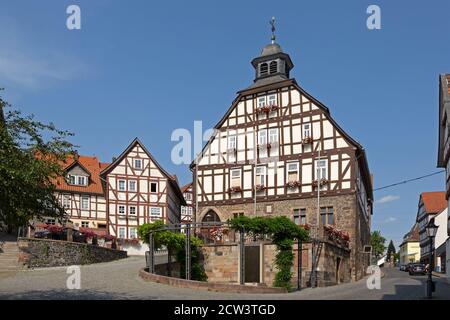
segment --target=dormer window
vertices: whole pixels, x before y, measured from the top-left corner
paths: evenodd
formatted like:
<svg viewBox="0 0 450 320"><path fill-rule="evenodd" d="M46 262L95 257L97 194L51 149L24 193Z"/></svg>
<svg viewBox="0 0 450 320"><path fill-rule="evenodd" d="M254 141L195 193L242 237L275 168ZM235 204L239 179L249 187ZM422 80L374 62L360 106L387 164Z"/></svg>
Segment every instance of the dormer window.
<svg viewBox="0 0 450 320"><path fill-rule="evenodd" d="M261 64L260 65L260 76L267 76L268 74L268 65L267 63L263 63Z"/></svg>
<svg viewBox="0 0 450 320"><path fill-rule="evenodd" d="M74 175L69 175L68 178L68 182L70 185L87 186L88 182L88 177L84 176Z"/></svg>
<svg viewBox="0 0 450 320"><path fill-rule="evenodd" d="M271 62L270 63L270 74L273 74L278 72L278 65L277 61L273 61Z"/></svg>

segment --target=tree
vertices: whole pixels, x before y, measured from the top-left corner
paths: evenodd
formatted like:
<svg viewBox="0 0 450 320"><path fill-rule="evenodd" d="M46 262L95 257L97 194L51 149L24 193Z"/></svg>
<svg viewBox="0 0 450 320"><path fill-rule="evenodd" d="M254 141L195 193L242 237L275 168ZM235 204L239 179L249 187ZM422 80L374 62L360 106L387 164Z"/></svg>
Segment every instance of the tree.
<svg viewBox="0 0 450 320"><path fill-rule="evenodd" d="M19 110L6 110L12 106L0 97L0 229L4 228L9 232L20 226L27 224L31 219L46 216L62 218L65 214L55 195L55 186L53 182L57 178L65 175L61 165L73 151L73 145L64 139L72 135L70 132L57 129L52 123L47 124L34 120L33 116L23 116Z"/></svg>
<svg viewBox="0 0 450 320"><path fill-rule="evenodd" d="M387 260L390 261L394 260L395 258L394 256L396 252L396 250L392 240L390 240L387 251Z"/></svg>
<svg viewBox="0 0 450 320"><path fill-rule="evenodd" d="M385 250L385 243L386 239L382 236L380 231L373 231L371 235L371 241L372 251L374 255L377 259L381 257Z"/></svg>

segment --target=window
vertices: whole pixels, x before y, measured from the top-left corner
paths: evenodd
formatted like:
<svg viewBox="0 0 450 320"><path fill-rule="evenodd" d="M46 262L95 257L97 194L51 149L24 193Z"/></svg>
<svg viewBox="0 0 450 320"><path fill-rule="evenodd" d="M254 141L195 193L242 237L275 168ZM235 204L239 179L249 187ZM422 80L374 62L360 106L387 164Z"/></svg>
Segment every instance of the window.
<svg viewBox="0 0 450 320"><path fill-rule="evenodd" d="M259 131L258 132L258 143L259 145L263 145L267 144L267 130L261 130Z"/></svg>
<svg viewBox="0 0 450 320"><path fill-rule="evenodd" d="M265 186L266 171L266 167L264 166L259 166L255 168L255 179L256 177L255 181L256 185L260 185Z"/></svg>
<svg viewBox="0 0 450 320"><path fill-rule="evenodd" d="M134 159L134 168L137 169L142 169L142 160L140 159Z"/></svg>
<svg viewBox="0 0 450 320"><path fill-rule="evenodd" d="M311 137L311 125L308 123L303 125L303 139Z"/></svg>
<svg viewBox="0 0 450 320"><path fill-rule="evenodd" d="M137 237L137 228L134 227L130 227L129 230L130 235L129 236L130 239L136 239Z"/></svg>
<svg viewBox="0 0 450 320"><path fill-rule="evenodd" d="M184 194L185 200L189 201L192 200L192 194L190 193L186 193Z"/></svg>
<svg viewBox="0 0 450 320"><path fill-rule="evenodd" d="M77 185L85 185L87 184L86 181L87 180L85 176L78 176L77 179Z"/></svg>
<svg viewBox="0 0 450 320"><path fill-rule="evenodd" d="M63 203L63 208L68 209L72 208L71 207L71 202L70 195L63 195L62 199Z"/></svg>
<svg viewBox="0 0 450 320"><path fill-rule="evenodd" d="M70 185L75 185L86 186L88 183L88 177L84 176L74 175L69 175L67 181Z"/></svg>
<svg viewBox="0 0 450 320"><path fill-rule="evenodd" d="M277 105L277 98L276 94L271 94L273 95L269 95L268 98L268 105L272 106Z"/></svg>
<svg viewBox="0 0 450 320"><path fill-rule="evenodd" d="M266 97L264 96L260 96L262 97L258 97L258 108L261 108L265 106L266 104Z"/></svg>
<svg viewBox="0 0 450 320"><path fill-rule="evenodd" d="M287 163L287 178L288 182L294 182L299 181L299 176L298 172L299 164L298 162L289 162L291 163Z"/></svg>
<svg viewBox="0 0 450 320"><path fill-rule="evenodd" d="M89 226L89 221L81 221L81 227L88 228Z"/></svg>
<svg viewBox="0 0 450 320"><path fill-rule="evenodd" d="M278 128L273 128L269 129L269 143L271 144L275 144L275 146L278 142Z"/></svg>
<svg viewBox="0 0 450 320"><path fill-rule="evenodd" d="M161 208L157 207L153 207L151 208L150 209L150 215L153 217L161 217Z"/></svg>
<svg viewBox="0 0 450 320"><path fill-rule="evenodd" d="M120 239L124 239L125 237L125 227L119 227L119 232L118 236Z"/></svg>
<svg viewBox="0 0 450 320"><path fill-rule="evenodd" d="M82 196L81 199L81 210L89 210L90 198L89 196Z"/></svg>
<svg viewBox="0 0 450 320"><path fill-rule="evenodd" d="M181 206L181 213L182 215L186 215L186 209L188 209L184 206Z"/></svg>
<svg viewBox="0 0 450 320"><path fill-rule="evenodd" d="M315 178L316 180L325 179L327 179L327 160L316 160L315 165L316 163L316 167Z"/></svg>
<svg viewBox="0 0 450 320"><path fill-rule="evenodd" d="M151 182L150 185L150 192L153 193L157 193L157 183L155 182Z"/></svg>
<svg viewBox="0 0 450 320"><path fill-rule="evenodd" d="M327 225L325 224L332 225L333 225L333 207L321 207L321 221L322 225Z"/></svg>
<svg viewBox="0 0 450 320"><path fill-rule="evenodd" d="M228 148L229 150L234 149L238 148L237 147L237 136L233 135L229 135L231 136L228 136Z"/></svg>
<svg viewBox="0 0 450 320"><path fill-rule="evenodd" d="M238 212L240 213L233 213L233 218L238 218L236 217L244 216L244 213L242 212Z"/></svg>
<svg viewBox="0 0 450 320"><path fill-rule="evenodd" d="M294 223L298 225L306 225L306 209L304 208L300 208L302 209L294 209L293 212L294 219Z"/></svg>
<svg viewBox="0 0 450 320"><path fill-rule="evenodd" d="M98 224L98 228L101 229L106 229L106 224Z"/></svg>
<svg viewBox="0 0 450 320"><path fill-rule="evenodd" d="M136 215L136 206L130 206L129 209L129 214L132 215Z"/></svg>
<svg viewBox="0 0 450 320"><path fill-rule="evenodd" d="M47 219L46 222L47 225L55 225L56 224L56 220L54 219Z"/></svg>
<svg viewBox="0 0 450 320"><path fill-rule="evenodd" d="M263 63L261 64L260 65L260 76L264 76L268 75L268 65L267 63Z"/></svg>
<svg viewBox="0 0 450 320"><path fill-rule="evenodd" d="M125 206L123 205L119 205L118 208L118 213L124 215L125 213Z"/></svg>
<svg viewBox="0 0 450 320"><path fill-rule="evenodd" d="M125 189L126 184L125 180L119 180L118 183L118 190L121 191L125 191L126 187Z"/></svg>
<svg viewBox="0 0 450 320"><path fill-rule="evenodd" d="M136 181L132 180L128 181L128 190L132 192L135 192L136 190Z"/></svg>
<svg viewBox="0 0 450 320"><path fill-rule="evenodd" d="M241 169L231 169L231 187L240 187L241 185Z"/></svg>
<svg viewBox="0 0 450 320"><path fill-rule="evenodd" d="M271 61L269 66L270 68L270 74L272 74L276 73L278 68L277 67L278 63L277 65L277 61Z"/></svg>

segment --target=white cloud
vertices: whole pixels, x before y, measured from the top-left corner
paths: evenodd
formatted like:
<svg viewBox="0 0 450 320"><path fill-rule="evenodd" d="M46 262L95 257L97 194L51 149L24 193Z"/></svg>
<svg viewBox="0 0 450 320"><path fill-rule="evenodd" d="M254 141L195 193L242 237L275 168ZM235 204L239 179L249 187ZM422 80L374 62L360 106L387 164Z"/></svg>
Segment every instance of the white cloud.
<svg viewBox="0 0 450 320"><path fill-rule="evenodd" d="M390 217L388 218L383 222L387 223L391 223L397 221L397 218L393 217Z"/></svg>
<svg viewBox="0 0 450 320"><path fill-rule="evenodd" d="M376 201L376 203L378 203L382 204L394 201L400 199L400 197L398 196L391 195L387 195Z"/></svg>

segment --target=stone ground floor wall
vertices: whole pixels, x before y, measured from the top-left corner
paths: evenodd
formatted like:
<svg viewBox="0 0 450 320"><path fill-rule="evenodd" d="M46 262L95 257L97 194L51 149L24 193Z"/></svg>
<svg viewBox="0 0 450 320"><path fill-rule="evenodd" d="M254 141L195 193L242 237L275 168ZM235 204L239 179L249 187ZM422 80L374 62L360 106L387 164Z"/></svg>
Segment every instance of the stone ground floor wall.
<svg viewBox="0 0 450 320"><path fill-rule="evenodd" d="M208 282L229 283L238 283L240 279L239 260L239 245L236 243L233 244L213 245L202 246L203 264L208 277ZM328 286L351 281L350 252L348 249L340 247L332 243L324 242L322 244L318 268L318 286ZM275 264L276 250L276 246L270 243L259 242L260 257L260 261L254 261L260 265L260 278L259 282L268 286L272 286L277 272L277 268ZM302 274L301 277L301 283L302 287L310 286L310 278L312 266L312 255L310 242L302 244L301 265ZM298 263L297 244L295 244L293 249L294 253L294 264L292 270L292 286L297 288Z"/></svg>
<svg viewBox="0 0 450 320"><path fill-rule="evenodd" d="M320 207L333 207L334 217L334 225L337 229L348 232L350 239L350 264L352 276L352 280L359 280L364 276L369 262L370 257L366 254L362 253L364 245L370 245L370 228L368 223L359 211L354 193L348 193L340 195L327 195L324 193L320 199ZM299 198L293 195L292 199L285 200L265 201L262 199L256 203L256 210L260 215L271 216L286 216L293 221L294 209L298 209L302 208L306 209L306 223L312 225L316 224L317 216L317 197ZM211 210L215 212L219 217L221 221L226 221L233 218L235 214L243 213L245 215L251 217L255 211L254 202L249 202L230 204L222 204L218 202L210 204L200 203L196 219L197 222L201 222L204 216ZM267 213L268 205L271 209L271 213Z"/></svg>
<svg viewBox="0 0 450 320"><path fill-rule="evenodd" d="M128 252L120 250L115 250L107 248L95 246L83 243L69 242L65 241L44 239L26 238L18 238L19 256L19 263L24 266L32 268L49 267L75 265L79 265L106 262L126 258Z"/></svg>

